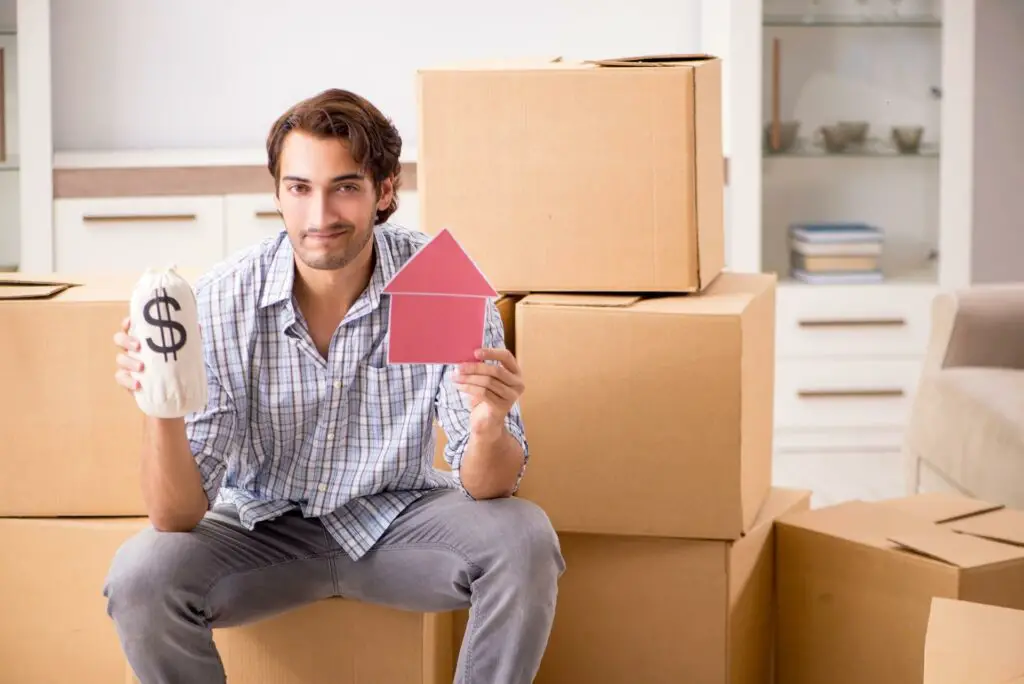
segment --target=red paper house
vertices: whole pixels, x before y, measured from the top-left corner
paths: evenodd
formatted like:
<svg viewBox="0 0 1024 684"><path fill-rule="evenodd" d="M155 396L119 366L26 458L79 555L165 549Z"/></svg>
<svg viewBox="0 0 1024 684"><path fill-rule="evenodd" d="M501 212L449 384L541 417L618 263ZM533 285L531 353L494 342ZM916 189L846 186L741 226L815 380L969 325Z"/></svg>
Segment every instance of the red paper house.
<svg viewBox="0 0 1024 684"><path fill-rule="evenodd" d="M452 364L475 360L474 352L483 346L487 299L498 294L448 230L442 230L404 264L385 287L384 292L390 296L388 362L392 364L415 363Z"/></svg>

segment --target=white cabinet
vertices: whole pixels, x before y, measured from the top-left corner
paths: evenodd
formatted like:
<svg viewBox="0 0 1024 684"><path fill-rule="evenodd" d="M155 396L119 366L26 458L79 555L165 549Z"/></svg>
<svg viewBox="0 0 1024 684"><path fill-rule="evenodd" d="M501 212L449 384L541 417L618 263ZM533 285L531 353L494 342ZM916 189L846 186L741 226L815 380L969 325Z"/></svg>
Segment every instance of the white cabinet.
<svg viewBox="0 0 1024 684"><path fill-rule="evenodd" d="M250 247L267 237L278 233L285 228L281 217L276 208L273 193L249 194L227 195L224 199L224 226L225 254L230 255Z"/></svg>
<svg viewBox="0 0 1024 684"><path fill-rule="evenodd" d="M222 196L180 196L176 197L136 197L59 199L54 202L55 244L55 270L66 272L130 272L173 264L187 269L206 269L223 257L224 201Z"/></svg>

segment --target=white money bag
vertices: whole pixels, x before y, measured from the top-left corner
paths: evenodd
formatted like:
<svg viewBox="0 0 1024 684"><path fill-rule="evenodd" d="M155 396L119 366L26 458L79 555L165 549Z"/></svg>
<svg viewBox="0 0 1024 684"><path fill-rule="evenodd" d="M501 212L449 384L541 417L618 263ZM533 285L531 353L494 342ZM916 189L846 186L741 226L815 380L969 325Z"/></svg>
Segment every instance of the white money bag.
<svg viewBox="0 0 1024 684"><path fill-rule="evenodd" d="M143 371L134 374L141 387L135 394L137 404L146 415L163 418L177 418L204 408L208 398L207 378L195 296L190 284L171 267L163 270L147 269L134 288L130 303L131 335L140 343L140 349L132 354L143 362Z"/></svg>

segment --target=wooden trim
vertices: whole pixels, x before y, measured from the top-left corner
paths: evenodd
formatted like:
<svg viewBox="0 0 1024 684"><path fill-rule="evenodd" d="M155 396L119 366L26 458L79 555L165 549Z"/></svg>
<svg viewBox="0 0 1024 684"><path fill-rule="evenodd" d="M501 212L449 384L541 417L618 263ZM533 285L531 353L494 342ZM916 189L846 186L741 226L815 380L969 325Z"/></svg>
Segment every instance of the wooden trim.
<svg viewBox="0 0 1024 684"><path fill-rule="evenodd" d="M273 182L266 166L203 166L199 167L164 167L55 169L53 173L53 198L132 197L159 196L204 196L234 194L268 194L273 192ZM415 190L417 179L415 162L403 164L401 190Z"/></svg>
<svg viewBox="0 0 1024 684"><path fill-rule="evenodd" d="M900 327L906 325L906 320L901 318L878 318L876 319L823 319L801 320L797 324L803 328L828 328L851 327Z"/></svg>
<svg viewBox="0 0 1024 684"><path fill-rule="evenodd" d="M281 217L280 213L276 210L272 211L254 211L254 217L258 219L277 219Z"/></svg>
<svg viewBox="0 0 1024 684"><path fill-rule="evenodd" d="M905 396L904 390L899 388L880 388L878 389L856 389L834 390L798 390L797 394L799 398L804 399L827 398L888 398L901 397Z"/></svg>
<svg viewBox="0 0 1024 684"><path fill-rule="evenodd" d="M194 221L198 218L196 214L127 214L119 215L86 215L81 219L86 223L123 223L146 222L171 222Z"/></svg>

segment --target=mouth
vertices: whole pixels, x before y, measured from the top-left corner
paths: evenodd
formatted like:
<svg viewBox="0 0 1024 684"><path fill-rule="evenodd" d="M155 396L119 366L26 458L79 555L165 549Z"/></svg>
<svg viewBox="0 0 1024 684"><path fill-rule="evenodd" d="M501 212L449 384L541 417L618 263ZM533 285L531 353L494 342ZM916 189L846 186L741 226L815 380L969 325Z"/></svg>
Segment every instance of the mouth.
<svg viewBox="0 0 1024 684"><path fill-rule="evenodd" d="M335 240L347 234L350 231L344 230L342 231L318 232L312 233L308 233L305 235L305 239L317 242L327 242Z"/></svg>

